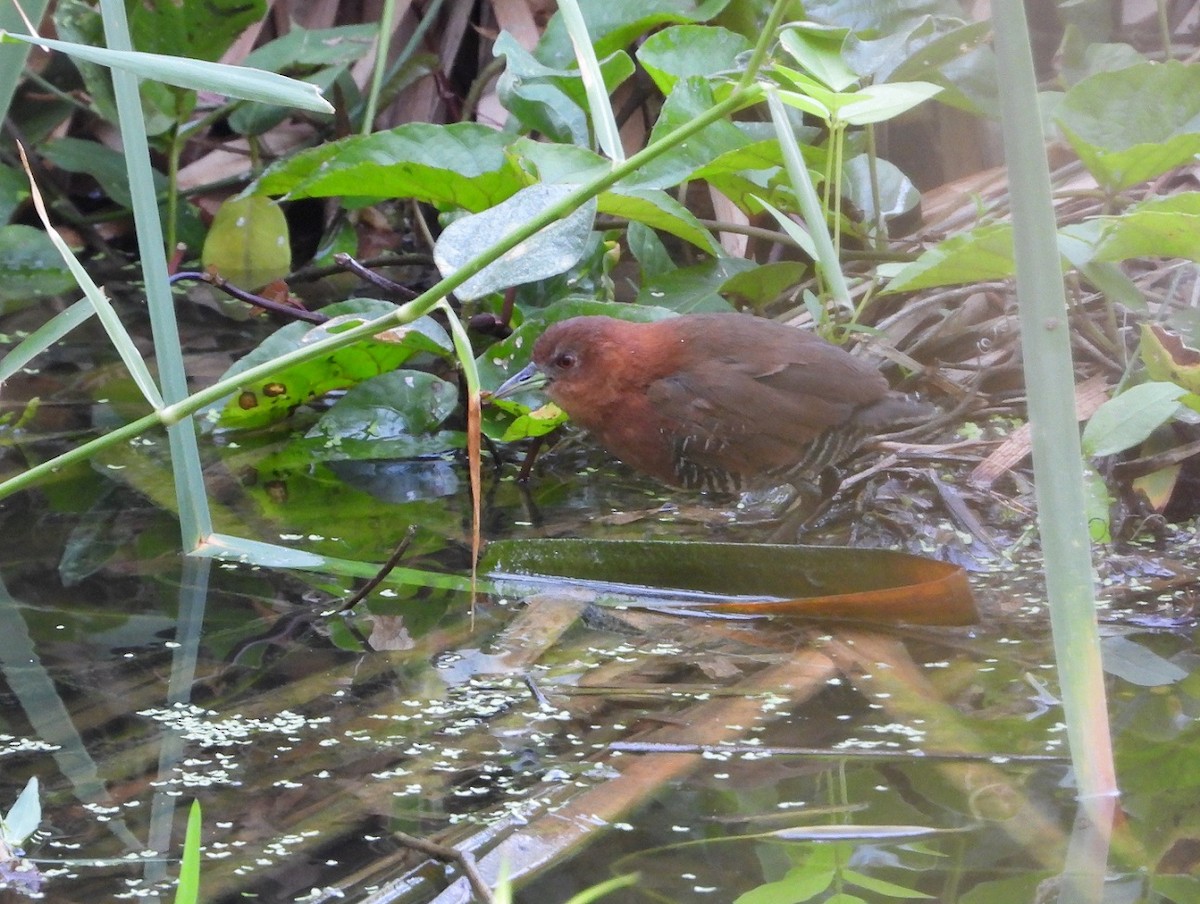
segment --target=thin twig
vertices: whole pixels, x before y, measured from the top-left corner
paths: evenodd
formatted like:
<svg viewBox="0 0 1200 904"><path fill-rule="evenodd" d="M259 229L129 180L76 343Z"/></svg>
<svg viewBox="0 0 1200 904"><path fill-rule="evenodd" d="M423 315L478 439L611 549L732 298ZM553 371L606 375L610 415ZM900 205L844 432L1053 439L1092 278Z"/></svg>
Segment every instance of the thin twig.
<svg viewBox="0 0 1200 904"><path fill-rule="evenodd" d="M366 584L337 609L329 614L343 613L353 608L378 586L399 563L411 544L416 531L416 525L410 525L404 536L382 567Z"/></svg>
<svg viewBox="0 0 1200 904"><path fill-rule="evenodd" d="M443 862L457 865L463 872L477 897L486 904L493 904L495 898L477 868L474 856L468 852L438 844L397 830L392 832L392 836L403 845L435 858Z"/></svg>

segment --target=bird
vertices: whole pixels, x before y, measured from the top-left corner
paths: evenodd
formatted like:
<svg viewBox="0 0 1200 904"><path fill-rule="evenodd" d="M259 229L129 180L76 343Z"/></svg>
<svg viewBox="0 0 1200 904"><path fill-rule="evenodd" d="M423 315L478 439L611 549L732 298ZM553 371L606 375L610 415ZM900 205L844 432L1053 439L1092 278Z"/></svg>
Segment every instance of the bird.
<svg viewBox="0 0 1200 904"><path fill-rule="evenodd" d="M892 390L879 369L810 332L753 315L732 312L686 314L644 323L599 315L574 317L551 324L534 343L530 364L507 380L492 394L495 399L538 388L605 449L632 468L671 486L723 494L811 481L855 452L868 437L927 421L936 411L929 404Z"/></svg>

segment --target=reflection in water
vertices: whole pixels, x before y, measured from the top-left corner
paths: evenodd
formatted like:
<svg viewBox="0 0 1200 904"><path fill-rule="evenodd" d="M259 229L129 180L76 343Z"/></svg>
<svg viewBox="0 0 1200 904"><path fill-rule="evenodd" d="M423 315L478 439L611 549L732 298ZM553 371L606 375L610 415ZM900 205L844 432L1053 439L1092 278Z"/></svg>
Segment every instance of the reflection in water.
<svg viewBox="0 0 1200 904"><path fill-rule="evenodd" d="M29 844L55 893L87 901L170 893L188 804L197 797L205 807L203 877L206 900L300 901L327 887L362 896L370 888L408 889L408 900L453 900L458 876L398 843L397 830L475 850L487 877L505 856L516 873L541 872L518 900L558 902L615 870L642 869L643 882L610 900L731 901L754 888L840 886L870 897L872 884L954 900L970 891L1032 901L1039 884L1083 864L1104 865L1099 849L1067 837L1073 810L1046 632L1034 598L979 582L985 607L1004 613L977 629L900 630L884 635L779 621L745 624L592 608L553 589L526 599L480 599L472 620L466 594L396 585L377 592L350 618L319 616L349 589L325 576L178 559L153 513L132 505L118 516L155 529L126 531L115 555L68 591L56 578L63 531L23 532L2 569L14 593L0 609L6 733L32 743L0 747L0 800L11 801L33 773L43 782L44 829ZM1118 757L1129 791L1109 873L1145 876L1173 842L1150 827L1164 815L1180 826L1200 805L1186 783L1171 781L1200 750L1189 638L1173 620L1171 633L1140 627L1126 638L1190 677L1152 689L1129 682L1171 671L1127 665L1119 681ZM275 525L301 547L367 557L368 534L384 553L405 528L388 522L430 517L445 534L413 549L429 569L464 522L446 503L406 503L342 522L326 472L315 471L312 488L292 474ZM567 514L579 501L545 484L537 501L542 525L592 529ZM523 519L518 493L504 484L493 496L496 521ZM602 527L632 536L662 533L661 501L658 514ZM637 511L641 489L621 497L616 483L597 491L615 510ZM1183 879L1193 864L1175 844L1170 865ZM902 828L927 832L919 844L893 835ZM133 853L129 866L88 864ZM300 620L304 630L280 634L271 627ZM1097 888L1068 877L1085 901Z"/></svg>

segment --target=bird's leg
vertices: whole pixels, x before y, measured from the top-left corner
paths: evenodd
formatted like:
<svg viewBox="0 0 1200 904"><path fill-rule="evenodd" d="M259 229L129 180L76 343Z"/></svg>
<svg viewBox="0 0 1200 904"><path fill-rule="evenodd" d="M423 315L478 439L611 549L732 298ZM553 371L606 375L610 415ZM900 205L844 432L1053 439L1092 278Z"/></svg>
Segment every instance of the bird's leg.
<svg viewBox="0 0 1200 904"><path fill-rule="evenodd" d="M834 467L829 466L821 470L815 483L797 479L793 484L796 495L782 514L776 527L767 538L769 543L796 543L800 536L823 525L837 498L842 481L842 473Z"/></svg>

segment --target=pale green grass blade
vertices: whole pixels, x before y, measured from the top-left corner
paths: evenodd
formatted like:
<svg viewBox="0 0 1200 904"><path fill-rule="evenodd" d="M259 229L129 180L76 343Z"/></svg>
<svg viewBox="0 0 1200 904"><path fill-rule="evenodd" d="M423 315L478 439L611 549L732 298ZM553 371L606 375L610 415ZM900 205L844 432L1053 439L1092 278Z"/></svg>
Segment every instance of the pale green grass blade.
<svg viewBox="0 0 1200 904"><path fill-rule="evenodd" d="M1116 794L1104 677L1102 670L1080 437L1075 416L1075 389L1069 327L1047 159L1041 131L1029 125L1038 121L1038 94L1023 4L1016 0L1004 0L993 5L1002 129L1011 197L1022 349L1028 400L1038 518L1056 658L1078 795L1083 801Z"/></svg>
<svg viewBox="0 0 1200 904"><path fill-rule="evenodd" d="M19 152L29 178L33 203L45 230L95 311L139 389L150 404L156 410L160 410L166 405L142 357L102 289L95 283L50 221L43 199L30 171L23 147L18 145Z"/></svg>
<svg viewBox="0 0 1200 904"><path fill-rule="evenodd" d="M114 70L112 76L142 267L160 380L164 397L174 404L187 397L188 389L169 278L166 254L157 197L153 185L149 148L137 77L128 71ZM185 549L192 549L213 530L194 425L190 417L167 425L183 545ZM118 0L100 0L107 43L121 51L132 47L124 5Z"/></svg>
<svg viewBox="0 0 1200 904"><path fill-rule="evenodd" d="M72 304L34 331L9 351L0 362L0 384L10 378L28 364L37 356L96 313L96 309L88 298L84 298Z"/></svg>
<svg viewBox="0 0 1200 904"><path fill-rule="evenodd" d="M810 235L818 253L816 261L832 300L840 307L853 315L854 307L827 224L824 209L821 204L782 103L774 90L767 90L767 99L776 133L782 149L787 173Z"/></svg>
<svg viewBox="0 0 1200 904"><path fill-rule="evenodd" d="M17 41L57 50L77 58L149 79L187 89L209 91L235 98L326 113L334 113L332 105L322 97L317 86L274 73L244 67L173 56L104 48L7 32L0 34L0 39L6 42Z"/></svg>
<svg viewBox="0 0 1200 904"><path fill-rule="evenodd" d="M594 47L589 36L583 16L577 0L559 0L559 9L575 52L590 109L592 122L598 144L603 153L617 164L626 160L618 129Z"/></svg>

